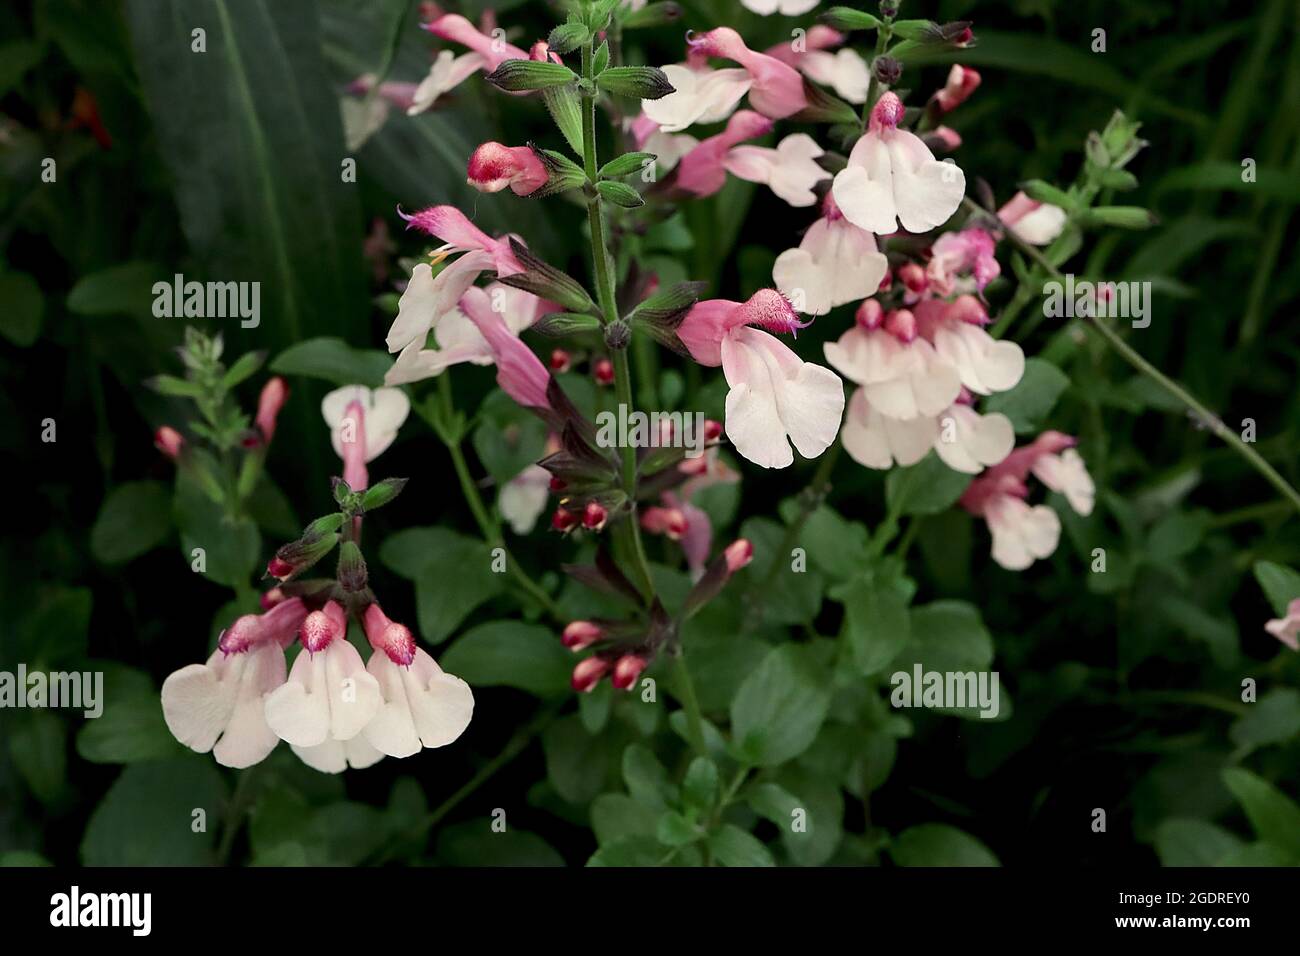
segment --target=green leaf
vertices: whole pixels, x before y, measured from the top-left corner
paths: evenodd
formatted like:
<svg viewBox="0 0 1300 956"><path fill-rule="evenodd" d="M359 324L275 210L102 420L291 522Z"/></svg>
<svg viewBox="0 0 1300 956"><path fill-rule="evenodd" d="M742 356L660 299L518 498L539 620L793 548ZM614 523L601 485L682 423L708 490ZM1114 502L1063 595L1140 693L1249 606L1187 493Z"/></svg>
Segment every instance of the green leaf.
<svg viewBox="0 0 1300 956"><path fill-rule="evenodd" d="M853 580L834 594L844 604L845 612L841 635L851 662L857 673L866 677L879 672L898 656L909 640L911 625L908 609L913 589L898 575L877 567L867 576Z"/></svg>
<svg viewBox="0 0 1300 956"><path fill-rule="evenodd" d="M164 484L153 481L141 481L123 484L112 490L102 505L91 532L91 551L97 561L109 565L124 564L162 544L172 531L169 491Z"/></svg>
<svg viewBox="0 0 1300 956"><path fill-rule="evenodd" d="M775 783L763 782L750 789L746 797L746 803L758 815L771 822L784 832L790 828L798 811L803 808L802 801L792 793Z"/></svg>
<svg viewBox="0 0 1300 956"><path fill-rule="evenodd" d="M1269 561L1256 561L1253 567L1255 577L1278 617L1285 617L1289 603L1300 597L1300 574L1288 567Z"/></svg>
<svg viewBox="0 0 1300 956"><path fill-rule="evenodd" d="M499 832L492 830L492 820L485 818L454 825L440 831L436 846L436 855L441 865L461 867L557 867L565 865L563 857L543 839L535 834L512 828Z"/></svg>
<svg viewBox="0 0 1300 956"><path fill-rule="evenodd" d="M659 811L676 804L678 798L677 789L670 780L667 771L652 751L645 744L633 743L627 747L623 754L622 765L623 778L631 796L643 805Z"/></svg>
<svg viewBox="0 0 1300 956"><path fill-rule="evenodd" d="M542 91L543 100L549 112L571 149L577 154L581 154L583 149L582 137L581 96L573 86L555 86Z"/></svg>
<svg viewBox="0 0 1300 956"><path fill-rule="evenodd" d="M641 804L628 795L620 793L606 793L599 796L592 802L590 814L592 828L598 843L602 847L628 837L654 837L658 819L657 811Z"/></svg>
<svg viewBox="0 0 1300 956"><path fill-rule="evenodd" d="M1294 856L1300 856L1300 807L1272 784L1250 771L1238 766L1223 770L1224 783L1243 808L1257 835L1262 840L1273 844Z"/></svg>
<svg viewBox="0 0 1300 956"><path fill-rule="evenodd" d="M970 482L972 476L949 469L936 454L930 453L920 462L912 466L896 468L890 471L886 480L886 499L891 513L899 515L927 515L940 513L955 504Z"/></svg>
<svg viewBox="0 0 1300 956"><path fill-rule="evenodd" d="M738 759L752 766L774 766L798 756L813 742L829 708L830 696L828 677L813 662L807 649L797 645L786 644L771 651L763 661L745 680L731 704L733 749Z"/></svg>
<svg viewBox="0 0 1300 956"><path fill-rule="evenodd" d="M339 338L317 337L294 344L277 355L270 365L270 370L283 375L298 375L322 379L339 386L357 384L373 388L383 384L385 374L392 365L392 358L378 349L355 349Z"/></svg>
<svg viewBox="0 0 1300 956"><path fill-rule="evenodd" d="M605 789L618 753L616 741L609 733L598 737L588 734L577 714L554 720L544 731L542 737L548 780L562 799L574 804L585 804Z"/></svg>
<svg viewBox="0 0 1300 956"><path fill-rule="evenodd" d="M51 867L51 863L39 854L33 852L16 850L0 853L0 868L20 868Z"/></svg>
<svg viewBox="0 0 1300 956"><path fill-rule="evenodd" d="M812 620L821 608L825 577L813 567L798 572L791 553L778 553L785 536L785 528L769 518L749 518L742 524L740 536L750 540L755 548L753 561L728 588L736 588L738 584L742 593L762 594L762 610L766 621L781 624L799 624Z"/></svg>
<svg viewBox="0 0 1300 956"><path fill-rule="evenodd" d="M388 567L416 584L418 629L427 642L437 644L449 637L473 610L502 591L504 573L494 573L492 551L486 543L443 528L408 528L386 538L379 549L380 560Z"/></svg>
<svg viewBox="0 0 1300 956"><path fill-rule="evenodd" d="M894 662L895 667L906 668L919 662L925 670L944 671L979 671L991 666L994 654L993 643L976 606L967 602L954 600L942 600L911 608L911 640L907 648Z"/></svg>
<svg viewBox="0 0 1300 956"><path fill-rule="evenodd" d="M1161 822L1156 832L1155 846L1163 867L1201 867L1218 865L1231 855L1240 852L1244 847L1243 841L1235 835L1212 823L1198 819L1170 818Z"/></svg>
<svg viewBox="0 0 1300 956"><path fill-rule="evenodd" d="M983 413L1001 413L1010 420L1016 432L1020 434L1029 434L1041 431L1046 420L1062 394L1069 385L1069 378L1051 362L1035 357L1026 359L1024 373L1020 381L1011 390L992 395L983 402Z"/></svg>
<svg viewBox="0 0 1300 956"><path fill-rule="evenodd" d="M32 277L23 273L7 273L0 275L0 302L4 302L4 308L0 310L0 334L17 346L24 347L32 345L39 336L44 312L44 298L40 287Z"/></svg>
<svg viewBox="0 0 1300 956"><path fill-rule="evenodd" d="M23 716L21 720L10 717L5 719L14 721L13 729L7 732L9 752L14 765L32 793L44 804L55 800L64 788L67 772L66 733L63 721L55 714L47 710L36 710Z"/></svg>
<svg viewBox="0 0 1300 956"><path fill-rule="evenodd" d="M661 865L669 852L653 836L633 835L619 838L601 846L599 850L588 859L587 867L651 867Z"/></svg>
<svg viewBox="0 0 1300 956"><path fill-rule="evenodd" d="M104 678L101 716L96 719L88 719L77 734L76 749L79 756L92 763L135 763L177 755L182 749L166 726L159 701L159 692L147 673L119 664L108 664L103 667Z"/></svg>
<svg viewBox="0 0 1300 956"><path fill-rule="evenodd" d="M569 690L569 681L574 662L573 655L564 649L555 633L541 626L506 620L490 622L476 627L454 642L441 657L440 664L444 670L463 679L473 686L507 686L519 688L540 697L561 696Z"/></svg>
<svg viewBox="0 0 1300 956"><path fill-rule="evenodd" d="M164 282L168 288L167 297L171 296L171 276L165 275L162 268L153 262L133 261L109 267L79 279L68 294L67 306L70 311L87 316L121 314L146 317L151 314L155 297L153 290L155 283Z"/></svg>
<svg viewBox="0 0 1300 956"><path fill-rule="evenodd" d="M772 867L776 865L771 853L763 843L749 833L732 824L727 823L709 837L709 847L718 863L728 867Z"/></svg>
<svg viewBox="0 0 1300 956"><path fill-rule="evenodd" d="M472 435L472 443L479 460L498 485L502 486L544 456L547 431L545 424L534 415L523 408L503 391L497 389L490 393L480 406L477 417L478 423Z"/></svg>
<svg viewBox="0 0 1300 956"><path fill-rule="evenodd" d="M1247 705L1248 711L1234 722L1229 731L1229 736L1237 746L1256 747L1283 743L1300 734L1300 692L1292 688L1278 688L1263 695L1255 703Z"/></svg>
<svg viewBox="0 0 1300 956"><path fill-rule="evenodd" d="M182 757L128 766L109 789L89 820L81 845L81 862L86 866L196 866L213 864L213 848L226 807L227 788L211 757L193 754ZM205 827L197 828L201 819Z"/></svg>
<svg viewBox="0 0 1300 956"><path fill-rule="evenodd" d="M597 77L597 84L601 89L613 94L638 99L658 99L673 93L674 89L664 72L660 68L644 66L623 66L608 68Z"/></svg>
<svg viewBox="0 0 1300 956"><path fill-rule="evenodd" d="M180 531L181 553L187 565L195 567L195 549L203 549L203 575L210 580L236 589L246 587L259 564L261 536L255 523L247 517L232 519L181 471L178 475L172 509L175 522Z"/></svg>
<svg viewBox="0 0 1300 956"><path fill-rule="evenodd" d="M844 799L839 785L820 771L814 770L806 758L798 763L782 768L775 781L790 794L797 794L798 807L803 813L797 816L787 813L783 822L775 821L781 832L781 841L791 860L801 866L818 866L828 863L834 856L843 839Z"/></svg>
<svg viewBox="0 0 1300 956"><path fill-rule="evenodd" d="M702 814L711 809L718 795L719 785L719 776L717 767L713 760L704 756L698 756L690 763L682 784L682 793L684 805L688 808Z"/></svg>
<svg viewBox="0 0 1300 956"><path fill-rule="evenodd" d="M943 824L931 823L910 827L898 835L889 846L889 853L898 866L912 867L1000 867L998 859L981 841L959 829Z"/></svg>
<svg viewBox="0 0 1300 956"><path fill-rule="evenodd" d="M698 841L704 834L695 824L688 820L681 814L675 811L668 811L659 818L655 833L658 842L669 847L680 847Z"/></svg>
<svg viewBox="0 0 1300 956"><path fill-rule="evenodd" d="M159 151L169 170L184 233L197 256L206 280L260 282L260 344L281 348L305 339L307 330L359 339L368 329L365 274L358 238L363 233L357 184L344 181L341 164L346 157L338 98L322 57L318 4L305 0L263 0L195 5L184 0L129 0L126 6L136 70ZM206 53L191 52L192 30L206 30Z"/></svg>

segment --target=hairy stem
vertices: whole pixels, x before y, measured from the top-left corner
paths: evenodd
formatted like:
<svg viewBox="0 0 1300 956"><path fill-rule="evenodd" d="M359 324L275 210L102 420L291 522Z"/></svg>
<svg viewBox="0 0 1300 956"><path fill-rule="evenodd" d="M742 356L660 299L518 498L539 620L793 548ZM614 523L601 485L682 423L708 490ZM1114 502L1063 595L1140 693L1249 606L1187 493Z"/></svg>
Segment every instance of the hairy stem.
<svg viewBox="0 0 1300 956"><path fill-rule="evenodd" d="M1082 324L1098 335L1133 368L1153 381L1182 404L1213 433L1244 459L1300 512L1300 493L1249 444L1181 385L1158 369L1127 343L1117 331L1099 319L1094 318ZM1035 247L1019 238L1013 230L1007 230L1008 237L1022 252L1059 281L1064 281L1064 275ZM987 212L970 198L965 198L964 203L973 214Z"/></svg>

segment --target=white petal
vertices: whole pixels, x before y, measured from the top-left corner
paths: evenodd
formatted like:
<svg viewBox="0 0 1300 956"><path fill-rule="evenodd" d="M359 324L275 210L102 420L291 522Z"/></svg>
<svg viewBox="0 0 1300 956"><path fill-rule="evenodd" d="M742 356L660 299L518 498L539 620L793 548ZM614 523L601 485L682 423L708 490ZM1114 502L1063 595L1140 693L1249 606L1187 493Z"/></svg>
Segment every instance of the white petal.
<svg viewBox="0 0 1300 956"><path fill-rule="evenodd" d="M430 748L445 746L458 738L468 726L472 717L474 706L473 694L468 684L461 679L443 672L429 654L418 648L412 665L406 669L403 678L416 728L424 746Z"/></svg>
<svg viewBox="0 0 1300 956"><path fill-rule="evenodd" d="M955 163L938 161L919 138L906 130L895 130L890 134L888 145L893 177L893 193L899 219L906 230L915 233L925 232L944 224L959 207L965 194L965 175Z"/></svg>
<svg viewBox="0 0 1300 956"><path fill-rule="evenodd" d="M841 379L828 369L801 361L795 353L768 333L748 327L734 329L724 337L721 349L724 373L731 388L726 401L726 428L729 439L739 454L764 467L786 467L794 461L787 439L807 458L817 457L835 440L845 403Z"/></svg>
<svg viewBox="0 0 1300 956"><path fill-rule="evenodd" d="M1083 516L1091 514L1095 501L1095 486L1083 460L1075 448L1067 448L1059 455L1044 455L1035 462L1032 471L1047 487L1064 495L1074 511Z"/></svg>
<svg viewBox="0 0 1300 956"><path fill-rule="evenodd" d="M1024 241L1034 245L1047 245L1056 239L1063 229L1067 218L1064 210L1052 204L1044 203L1023 217L1009 228Z"/></svg>
<svg viewBox="0 0 1300 956"><path fill-rule="evenodd" d="M541 514L545 510L550 494L549 488L550 474L538 465L531 465L501 488L497 500L498 510L510 525L515 534L523 535L531 532Z"/></svg>
<svg viewBox="0 0 1300 956"><path fill-rule="evenodd" d="M642 100L642 111L666 133L679 132L692 125L719 122L729 117L753 82L745 69L697 70L678 64L662 67L675 92L656 100Z"/></svg>
<svg viewBox="0 0 1300 956"><path fill-rule="evenodd" d="M934 339L935 350L941 358L956 368L960 375L962 384L977 394L985 395L1010 389L1018 383L1024 371L1024 353L1016 343L1006 340L995 340L986 332L974 324L950 320L936 329Z"/></svg>
<svg viewBox="0 0 1300 956"><path fill-rule="evenodd" d="M371 746L392 757L404 758L419 752L421 745L409 704L402 674L405 669L394 663L381 651L375 651L367 665L367 669L378 681L384 702L374 717L363 731L363 736Z"/></svg>
<svg viewBox="0 0 1300 956"><path fill-rule="evenodd" d="M359 653L346 639L335 639L319 656L324 656L330 711L330 735L336 740L350 740L362 731L378 710L382 702L378 682L366 669Z"/></svg>
<svg viewBox="0 0 1300 956"><path fill-rule="evenodd" d="M173 673L162 683L161 700L164 717L169 729L179 742L201 754L211 750L230 721L238 694L238 674L231 671L244 666L238 655L234 661L227 660L224 653L218 650L211 656L206 664L191 664Z"/></svg>
<svg viewBox="0 0 1300 956"><path fill-rule="evenodd" d="M265 703L265 714L268 725L280 738L297 747L314 747L328 739L330 720L328 699L323 690L325 686L325 662L323 653L311 654L303 650L296 657L286 682L267 696Z"/></svg>
<svg viewBox="0 0 1300 956"><path fill-rule="evenodd" d="M968 406L959 404L951 407L940 418L940 430L933 446L942 460L952 469L969 474L978 474L984 467L996 464L1004 459L1014 446L1014 430L1009 419L998 412L982 416Z"/></svg>
<svg viewBox="0 0 1300 956"><path fill-rule="evenodd" d="M363 386L346 386L328 393L322 402L322 414L331 431L331 440L336 454L342 457L344 432L348 406L357 401L363 406L366 450L365 459L368 463L389 447L409 414L410 400L402 390L388 387L371 390Z"/></svg>
<svg viewBox="0 0 1300 956"><path fill-rule="evenodd" d="M279 644L271 640L240 655L247 659L239 681L238 693L230 719L220 740L212 750L217 763L238 769L254 765L267 757L280 741L265 720L265 695L284 683L286 676L285 655Z"/></svg>
<svg viewBox="0 0 1300 956"><path fill-rule="evenodd" d="M836 174L831 188L834 200L849 221L861 228L879 235L897 232L896 209L892 188L892 177L874 179L864 167L851 164Z"/></svg>
<svg viewBox="0 0 1300 956"><path fill-rule="evenodd" d="M992 537L992 556L997 563L1009 570L1022 570L1030 566L1034 560L1048 557L1053 553L1059 540L1060 528L1059 518L1051 508L1045 505L1030 507L1021 499L1010 496L1002 496L988 505L985 512Z"/></svg>

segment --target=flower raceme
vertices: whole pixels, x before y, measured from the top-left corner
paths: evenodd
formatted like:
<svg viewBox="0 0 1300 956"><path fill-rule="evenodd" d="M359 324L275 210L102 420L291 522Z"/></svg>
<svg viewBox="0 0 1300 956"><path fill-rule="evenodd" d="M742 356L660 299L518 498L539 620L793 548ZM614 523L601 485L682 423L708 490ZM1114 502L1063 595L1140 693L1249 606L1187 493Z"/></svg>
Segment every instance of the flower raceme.
<svg viewBox="0 0 1300 956"><path fill-rule="evenodd" d="M744 303L712 299L693 306L677 330L678 337L698 363L708 366L722 366L730 390L726 400L725 432L738 453L764 468L784 468L794 462L790 443L807 459L821 455L834 440L844 408L843 388L837 376L826 368L806 362L768 332L795 332L803 326L787 299L774 289L760 290Z"/></svg>

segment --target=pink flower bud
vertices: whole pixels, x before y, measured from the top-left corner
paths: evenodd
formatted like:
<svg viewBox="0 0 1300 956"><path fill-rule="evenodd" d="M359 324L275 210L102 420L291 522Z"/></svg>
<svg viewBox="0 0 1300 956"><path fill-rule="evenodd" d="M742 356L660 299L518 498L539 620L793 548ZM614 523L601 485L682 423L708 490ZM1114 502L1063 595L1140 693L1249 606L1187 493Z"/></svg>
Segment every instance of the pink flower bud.
<svg viewBox="0 0 1300 956"><path fill-rule="evenodd" d="M928 132L922 137L924 142L935 152L951 152L962 145L962 137L954 130L945 126L940 126Z"/></svg>
<svg viewBox="0 0 1300 956"><path fill-rule="evenodd" d="M884 320L884 309L876 299L865 299L856 310L855 318L856 324L865 329L872 330L880 327Z"/></svg>
<svg viewBox="0 0 1300 956"><path fill-rule="evenodd" d="M963 294L950 304L946 313L945 318L977 325L986 325L990 320L984 305L975 296L968 294Z"/></svg>
<svg viewBox="0 0 1300 956"><path fill-rule="evenodd" d="M566 626L562 634L562 645L576 652L581 650L600 640L604 633L603 629L591 621L580 620L571 622Z"/></svg>
<svg viewBox="0 0 1300 956"><path fill-rule="evenodd" d="M652 506L642 512L640 520L641 525L646 531L656 534L664 534L672 540L678 540L687 532L689 525L687 517L681 509L656 506Z"/></svg>
<svg viewBox="0 0 1300 956"><path fill-rule="evenodd" d="M927 287L927 281L924 269L918 263L908 262L898 269L898 276L908 291L917 294L923 293Z"/></svg>
<svg viewBox="0 0 1300 956"><path fill-rule="evenodd" d="M752 561L753 553L753 544L747 539L742 538L733 542L723 551L729 574L733 574L745 567Z"/></svg>
<svg viewBox="0 0 1300 956"><path fill-rule="evenodd" d="M221 634L218 641L218 648L226 654L240 653L245 651L262 639L260 615L246 614L238 618L226 629Z"/></svg>
<svg viewBox="0 0 1300 956"><path fill-rule="evenodd" d="M286 382L282 377L276 376L266 382L260 394L255 423L264 444L269 444L274 434L278 415L288 398L289 390Z"/></svg>
<svg viewBox="0 0 1300 956"><path fill-rule="evenodd" d="M956 64L950 70L944 87L934 95L933 101L940 113L947 113L966 100L980 84L981 80L980 74L973 69ZM966 34L970 33L968 28Z"/></svg>
<svg viewBox="0 0 1300 956"><path fill-rule="evenodd" d="M283 580L293 575L295 568L293 564L277 556L273 556L267 565L266 572L268 576Z"/></svg>
<svg viewBox="0 0 1300 956"><path fill-rule="evenodd" d="M385 653L391 661L401 666L409 666L414 660L416 649L416 642L409 628L388 618L377 603L372 603L367 607L363 617L363 626L368 640L374 650Z"/></svg>
<svg viewBox="0 0 1300 956"><path fill-rule="evenodd" d="M285 600L287 596L282 589L275 586L260 596L259 602L263 610L270 610Z"/></svg>
<svg viewBox="0 0 1300 956"><path fill-rule="evenodd" d="M614 666L612 678L612 683L615 688L621 690L630 690L641 673L647 665L647 661L638 655L626 654L618 659Z"/></svg>
<svg viewBox="0 0 1300 956"><path fill-rule="evenodd" d="M593 378L598 385L604 386L608 386L613 384L615 380L615 373L613 363L607 358L601 358L594 363L592 367Z"/></svg>
<svg viewBox="0 0 1300 956"><path fill-rule="evenodd" d="M892 287L893 279L892 270L886 269L886 270L878 286L877 292L886 292Z"/></svg>
<svg viewBox="0 0 1300 956"><path fill-rule="evenodd" d="M176 430L168 426L162 426L155 432L154 443L156 448L173 461L177 460L185 444L183 436Z"/></svg>
<svg viewBox="0 0 1300 956"><path fill-rule="evenodd" d="M601 531L605 525L608 515L607 509L598 502L593 500L588 502L583 512L583 525L586 529L594 531Z"/></svg>
<svg viewBox="0 0 1300 956"><path fill-rule="evenodd" d="M891 334L900 341L906 343L913 341L917 334L917 326L914 314L909 309L900 309L889 312L886 316L884 323L885 330Z"/></svg>
<svg viewBox="0 0 1300 956"><path fill-rule="evenodd" d="M723 425L718 421L711 419L707 419L704 424L704 437L706 442L711 442L719 440L723 434Z"/></svg>
<svg viewBox="0 0 1300 956"><path fill-rule="evenodd" d="M567 486L567 482L560 478L552 476L549 482L549 491L557 493L564 491Z"/></svg>
<svg viewBox="0 0 1300 956"><path fill-rule="evenodd" d="M557 348L551 353L549 364L551 371L558 374L569 371L571 364L571 357L566 350Z"/></svg>
<svg viewBox="0 0 1300 956"><path fill-rule="evenodd" d="M574 668L571 679L571 687L578 692L590 692L609 670L609 663L599 657L591 657L579 662Z"/></svg>
<svg viewBox="0 0 1300 956"><path fill-rule="evenodd" d="M516 195L527 196L547 183L549 177L545 166L530 146L508 147L496 142L488 142L477 148L470 158L467 170L467 183L479 191L493 193L509 187Z"/></svg>

